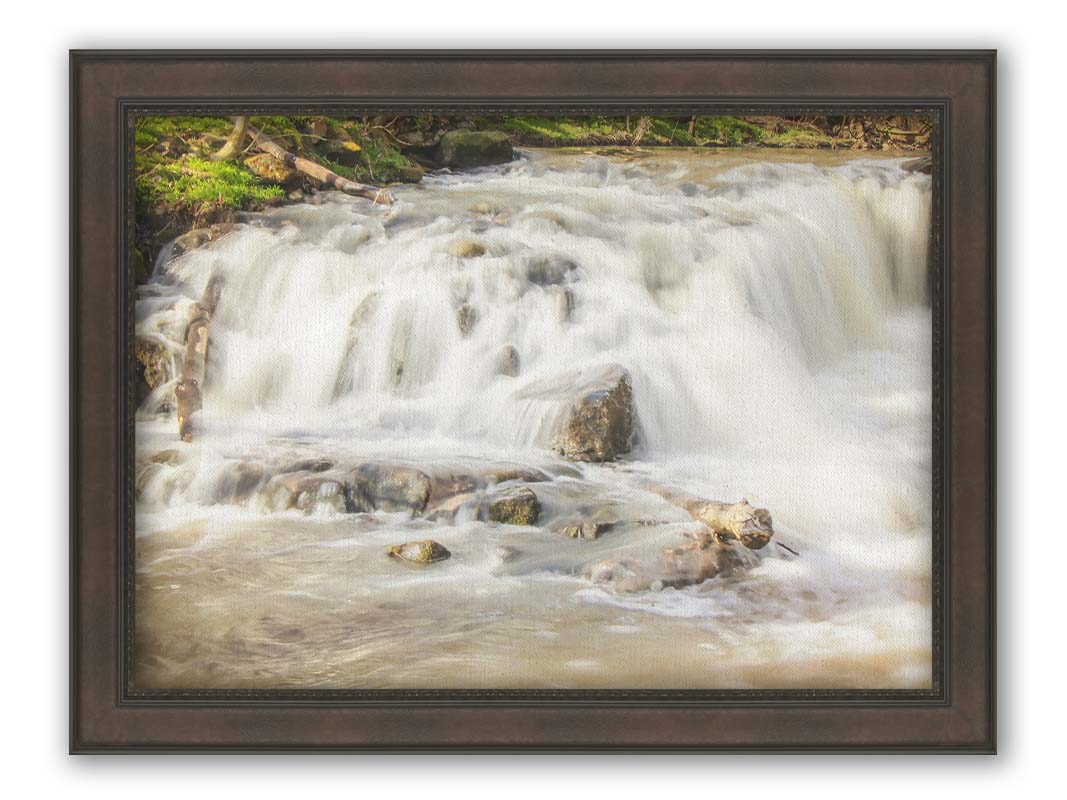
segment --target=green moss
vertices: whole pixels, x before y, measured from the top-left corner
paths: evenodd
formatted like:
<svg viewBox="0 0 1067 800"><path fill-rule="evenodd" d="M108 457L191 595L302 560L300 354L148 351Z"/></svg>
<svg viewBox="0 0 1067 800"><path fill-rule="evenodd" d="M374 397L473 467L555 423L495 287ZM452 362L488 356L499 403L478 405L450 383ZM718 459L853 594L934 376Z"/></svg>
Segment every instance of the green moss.
<svg viewBox="0 0 1067 800"><path fill-rule="evenodd" d="M778 133L769 133L764 136L762 142L770 146L807 148L828 147L834 142L833 138L827 134L806 128L790 127Z"/></svg>
<svg viewBox="0 0 1067 800"><path fill-rule="evenodd" d="M196 156L187 155L174 160L144 158L139 160L136 178L138 201L143 204L157 206L186 206L193 207L206 203L239 208L270 201L285 194L281 187L265 184L236 162L212 162Z"/></svg>
<svg viewBox="0 0 1067 800"><path fill-rule="evenodd" d="M585 144L624 139L625 134L625 122L617 118L591 117L568 118L560 117L521 117L504 117L498 127L507 132L541 139L547 142L574 144Z"/></svg>

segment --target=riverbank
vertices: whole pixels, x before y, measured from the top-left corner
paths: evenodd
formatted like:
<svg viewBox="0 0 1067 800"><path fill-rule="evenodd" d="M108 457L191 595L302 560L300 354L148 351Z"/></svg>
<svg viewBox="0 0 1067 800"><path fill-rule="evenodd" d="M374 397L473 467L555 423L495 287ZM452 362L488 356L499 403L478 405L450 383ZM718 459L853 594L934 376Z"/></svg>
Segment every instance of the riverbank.
<svg viewBox="0 0 1067 800"><path fill-rule="evenodd" d="M930 127L921 117L843 117L705 116L685 118L659 117L543 117L527 116L354 118L261 116L248 118L251 125L292 154L323 167L345 179L383 187L419 182L429 168L463 169L509 160L514 147L677 147L863 150L918 153L929 147ZM227 160L215 160L234 124L225 117L142 117L137 122L135 144L136 219L133 268L137 283L146 283L162 247L185 232L240 221L242 213L304 201L324 185L274 156L246 146Z"/></svg>

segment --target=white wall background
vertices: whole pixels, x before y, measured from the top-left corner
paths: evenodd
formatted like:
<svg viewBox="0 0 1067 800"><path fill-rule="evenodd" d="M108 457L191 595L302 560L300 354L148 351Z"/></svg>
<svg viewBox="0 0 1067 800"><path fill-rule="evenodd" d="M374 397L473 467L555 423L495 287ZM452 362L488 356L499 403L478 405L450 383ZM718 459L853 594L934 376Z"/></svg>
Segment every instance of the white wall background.
<svg viewBox="0 0 1067 800"><path fill-rule="evenodd" d="M1064 296L1067 290L1064 244L1064 44L1050 4L1033 2L855 3L765 0L751 4L680 0L657 3L541 1L520 4L358 0L313 2L204 3L136 1L51 6L41 2L8 5L3 36L0 265L7 277L1 314L3 374L0 450L3 557L0 562L4 651L0 689L2 784L8 797L35 797L70 791L79 799L141 795L158 798L420 795L437 799L483 795L543 798L569 793L612 798L720 795L815 797L913 798L948 793L980 798L1054 790L1063 762L1064 692L1063 518L1057 503L1064 498ZM67 757L67 49L71 47L240 47L606 47L703 48L726 47L999 47L999 368L1000 750L999 757L491 757Z"/></svg>

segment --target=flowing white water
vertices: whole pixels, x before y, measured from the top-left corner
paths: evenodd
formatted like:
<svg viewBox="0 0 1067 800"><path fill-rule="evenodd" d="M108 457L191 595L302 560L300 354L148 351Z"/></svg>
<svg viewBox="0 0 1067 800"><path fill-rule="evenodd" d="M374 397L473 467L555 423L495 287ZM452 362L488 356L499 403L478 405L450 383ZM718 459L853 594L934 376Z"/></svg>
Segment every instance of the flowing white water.
<svg viewBox="0 0 1067 800"><path fill-rule="evenodd" d="M214 274L226 280L212 325L209 373L197 441L182 448L182 462L144 480L138 506L138 676L147 686L805 686L922 687L930 681L930 310L925 297L931 202L929 177L904 172L900 160L828 154L658 152L639 160L559 151L534 153L501 168L427 178L387 210L339 194L276 211L164 266L138 302L138 331L180 341L185 310ZM549 517L570 507L567 492L589 493L664 524L575 543L545 530L511 530L461 518L449 526L384 514L308 516L220 506L235 459L273 454L342 458L384 457L419 464L492 460L537 465L562 476L538 490ZM793 559L772 544L745 575L679 590L615 595L575 577L582 565L618 552L676 544L685 516L642 489L649 481L732 502L744 497L773 511L776 537L802 553ZM621 364L631 373L640 435L623 464L567 467L547 449L561 406L542 387L607 364ZM454 551L450 562L412 572L381 556L385 544L432 536ZM176 446L173 417L144 415L136 429L140 458ZM508 345L518 354L518 375L500 374ZM508 567L495 554L503 542L522 551ZM466 336L457 321L462 306L474 311Z"/></svg>

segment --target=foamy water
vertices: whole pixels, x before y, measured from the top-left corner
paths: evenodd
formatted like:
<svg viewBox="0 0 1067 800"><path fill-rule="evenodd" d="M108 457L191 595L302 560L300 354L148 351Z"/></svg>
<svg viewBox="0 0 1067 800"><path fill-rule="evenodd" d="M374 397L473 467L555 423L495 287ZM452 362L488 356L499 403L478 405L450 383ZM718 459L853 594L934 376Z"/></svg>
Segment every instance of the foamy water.
<svg viewBox="0 0 1067 800"><path fill-rule="evenodd" d="M187 310L214 274L226 281L212 332L200 432L192 445L178 443L173 415L151 415L151 397L137 421L138 458L177 448L179 457L143 476L138 503L137 681L142 686L223 687L656 688L926 687L930 681L931 468L930 311L926 296L930 178L902 171L899 160L848 155L659 151L637 161L575 152L536 152L501 168L427 178L386 209L341 194L271 212L204 248L162 265L138 299L138 331L180 342ZM255 502L232 502L235 465L303 458L386 459L427 466L506 462L543 468L554 480L534 486L545 508L539 529L492 525L461 514L449 524L393 514L271 512ZM751 556L747 572L682 589L616 594L580 578L584 567L606 558L653 553L681 543L693 520L648 488L659 484L730 502L746 498L774 514L776 537L800 556L773 545ZM640 435L634 451L619 464L570 465L548 449L563 401L543 388L607 364L622 364L631 374ZM568 540L549 529L590 503L609 506L625 523L596 541ZM384 557L387 544L432 537L453 551L451 560L419 570ZM510 345L518 355L518 375L501 374L502 352ZM456 320L464 305L475 320L465 335Z"/></svg>

